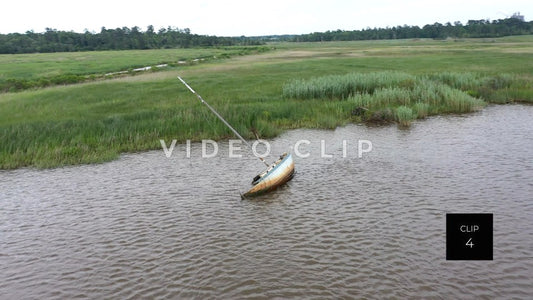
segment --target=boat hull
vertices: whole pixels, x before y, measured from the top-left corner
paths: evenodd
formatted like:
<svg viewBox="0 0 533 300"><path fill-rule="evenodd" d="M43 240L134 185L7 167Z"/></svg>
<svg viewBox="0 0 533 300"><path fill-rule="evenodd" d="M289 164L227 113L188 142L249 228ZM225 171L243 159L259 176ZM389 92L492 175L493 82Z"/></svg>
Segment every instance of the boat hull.
<svg viewBox="0 0 533 300"><path fill-rule="evenodd" d="M284 184L293 178L294 174L294 162L292 158L291 154L287 154L274 164L273 168L264 175L261 179L257 181L251 189L242 196L246 197L250 197L260 195L271 191Z"/></svg>

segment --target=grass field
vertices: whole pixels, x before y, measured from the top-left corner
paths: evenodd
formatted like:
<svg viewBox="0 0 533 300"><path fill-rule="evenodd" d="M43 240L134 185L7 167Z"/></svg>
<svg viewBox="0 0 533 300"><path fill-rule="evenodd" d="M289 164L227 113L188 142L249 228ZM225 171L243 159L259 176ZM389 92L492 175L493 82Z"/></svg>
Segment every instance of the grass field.
<svg viewBox="0 0 533 300"><path fill-rule="evenodd" d="M43 53L12 55L0 55L0 91L18 91L30 88L82 82L106 78L109 78L105 74L164 64L175 66L185 64L192 64L198 61L208 61L235 56L268 51L269 47L234 47L191 49L132 50L128 51L105 51L50 53Z"/></svg>
<svg viewBox="0 0 533 300"><path fill-rule="evenodd" d="M243 56L237 54L250 54L241 47L233 49L194 49L11 55L0 55L1 81L10 78L35 80L56 74L90 74L119 71L130 68L232 52L232 58L185 66L174 65L162 71L71 85L65 85L0 94L0 168L7 169L29 166L43 168L74 164L93 163L116 159L120 153L160 148L159 139L200 140L205 138L224 139L233 136L175 77L180 75L246 137L253 138L250 128L255 128L262 137L272 137L289 128L331 128L351 122L367 122L384 119L407 127L414 119L442 113L460 113L482 108L488 102L502 103L516 101L531 102L533 98L533 35L495 39L476 39L455 41L411 40L311 43L273 43L268 45L269 51ZM287 87L296 82L302 84L352 76L369 79L384 74L397 74L403 80L368 91L351 90L347 93L322 96L297 96L286 94ZM431 99L427 91L434 91L440 98Z"/></svg>

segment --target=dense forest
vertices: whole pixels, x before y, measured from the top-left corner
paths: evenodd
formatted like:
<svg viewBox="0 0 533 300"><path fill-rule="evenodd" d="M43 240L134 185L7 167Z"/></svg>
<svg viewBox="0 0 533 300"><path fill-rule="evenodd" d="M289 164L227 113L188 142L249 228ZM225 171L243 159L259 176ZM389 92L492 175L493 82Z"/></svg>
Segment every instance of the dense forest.
<svg viewBox="0 0 533 300"><path fill-rule="evenodd" d="M0 34L0 54L32 53L39 52L61 52L107 50L179 48L242 45L257 45L273 40L299 42L340 41L423 38L441 39L452 38L488 38L515 35L533 34L533 21L526 22L523 15L516 13L511 17L492 21L486 20L470 20L464 25L460 22L442 24L436 23L422 27L405 25L401 26L347 31L341 30L295 35L248 37L222 37L192 34L189 29L183 29L168 27L155 31L153 26L148 26L145 32L136 26L132 28L125 27L107 30L104 26L99 33L86 32L80 33L69 31L59 31L48 27L44 33L37 33L30 31L23 33Z"/></svg>
<svg viewBox="0 0 533 300"><path fill-rule="evenodd" d="M87 31L83 33L78 33L70 31L59 31L48 27L45 32L39 34L29 30L24 34L17 33L5 34L0 34L0 54L63 52L106 50L148 49L200 47L262 44L257 40L251 40L244 37L222 37L192 34L188 28L182 29L169 27L156 30L150 24L145 32L136 26L132 28L125 27L113 29L102 27L100 33L92 33Z"/></svg>

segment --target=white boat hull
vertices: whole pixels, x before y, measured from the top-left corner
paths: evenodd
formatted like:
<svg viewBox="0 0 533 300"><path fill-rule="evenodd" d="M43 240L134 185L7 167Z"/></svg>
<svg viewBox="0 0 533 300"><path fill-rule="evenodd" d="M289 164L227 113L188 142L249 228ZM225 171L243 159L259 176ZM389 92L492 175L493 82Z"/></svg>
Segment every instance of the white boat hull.
<svg viewBox="0 0 533 300"><path fill-rule="evenodd" d="M254 181L253 186L250 190L243 195L245 197L255 196L269 192L273 190L287 182L293 178L294 174L294 163L291 154L285 154L280 157L280 159L267 169L267 171L262 174L258 175Z"/></svg>

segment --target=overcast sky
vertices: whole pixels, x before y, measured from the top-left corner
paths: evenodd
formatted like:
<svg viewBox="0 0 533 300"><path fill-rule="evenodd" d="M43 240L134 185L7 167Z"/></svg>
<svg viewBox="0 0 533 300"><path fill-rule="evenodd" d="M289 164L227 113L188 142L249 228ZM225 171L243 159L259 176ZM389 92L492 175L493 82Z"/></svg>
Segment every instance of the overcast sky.
<svg viewBox="0 0 533 300"><path fill-rule="evenodd" d="M24 32L31 30L42 32L48 27L60 30L82 32L86 29L99 33L102 26L109 28L138 26L144 31L148 25L153 25L156 30L162 27L190 28L191 33L224 36L291 34L299 34L339 29L346 30L403 25L419 25L460 21L464 23L471 19L488 19L493 20L509 17L515 12L520 12L528 22L533 19L533 2L529 0L451 0L434 2L426 0L367 0L363 1L331 0L322 1L310 0L265 0L261 1L243 0L184 0L131 0L127 1L101 0L81 1L47 0L7 0L0 7L0 33Z"/></svg>

